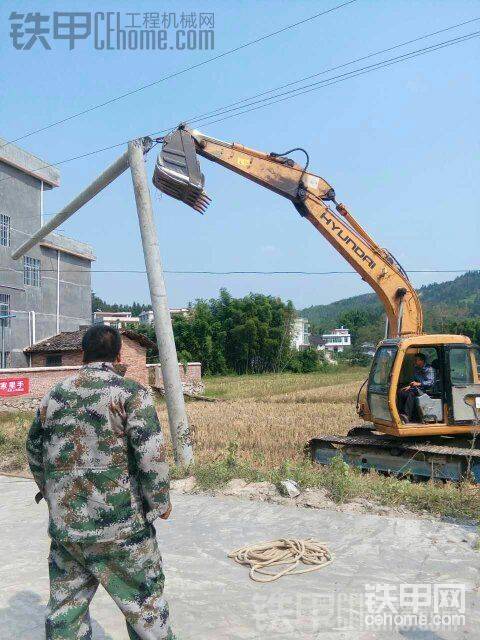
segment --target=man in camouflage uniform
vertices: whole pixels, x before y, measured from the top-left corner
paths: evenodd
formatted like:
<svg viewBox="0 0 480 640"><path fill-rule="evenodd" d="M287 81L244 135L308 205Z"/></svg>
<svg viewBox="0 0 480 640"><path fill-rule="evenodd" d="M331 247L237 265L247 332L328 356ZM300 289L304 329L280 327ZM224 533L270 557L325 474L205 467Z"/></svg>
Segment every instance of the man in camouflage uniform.
<svg viewBox="0 0 480 640"><path fill-rule="evenodd" d="M57 384L43 399L28 435L27 448L29 464L37 484L48 505L51 546L49 559L50 595L46 618L46 636L48 640L91 640L92 634L89 613L89 605L100 583L125 615L129 637L133 640L174 640L170 629L168 605L163 597L164 574L152 522L158 517L166 519L170 514L168 469L162 432L152 400L147 390L136 382L117 375L113 365L120 360L121 336L114 328L101 325L91 327L83 337L84 366L74 375Z"/></svg>

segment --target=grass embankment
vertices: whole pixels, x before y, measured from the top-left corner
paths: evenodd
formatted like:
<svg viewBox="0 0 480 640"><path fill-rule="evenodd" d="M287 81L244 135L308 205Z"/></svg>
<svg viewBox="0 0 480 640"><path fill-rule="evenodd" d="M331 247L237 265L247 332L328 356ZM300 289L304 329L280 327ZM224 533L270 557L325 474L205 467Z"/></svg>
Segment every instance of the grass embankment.
<svg viewBox="0 0 480 640"><path fill-rule="evenodd" d="M339 503L363 498L388 506L404 506L414 511L425 512L442 516L477 518L480 510L480 488L468 483L457 484L430 482L418 483L381 476L375 473L363 474L348 467L339 459L330 467L322 468L305 460L303 452L305 444L316 434L344 434L359 421L355 412L355 401L359 386L366 376L366 370L361 368L339 369L332 373L294 374L289 373L254 376L215 377L206 379L206 394L220 398L219 402L189 402L187 406L194 437L196 462L193 472L200 487L207 489L218 488L235 477L248 480L277 482L288 477L297 480L303 488L325 488L330 498ZM0 469L11 471L25 469L24 442L31 416L27 414L0 415ZM166 403L160 402L158 407L163 426L167 425ZM185 473L180 469L173 469L173 477L181 477Z"/></svg>
<svg viewBox="0 0 480 640"><path fill-rule="evenodd" d="M25 471L27 466L25 448L25 439L30 425L33 418L33 414L21 412L15 413L0 413L0 471Z"/></svg>

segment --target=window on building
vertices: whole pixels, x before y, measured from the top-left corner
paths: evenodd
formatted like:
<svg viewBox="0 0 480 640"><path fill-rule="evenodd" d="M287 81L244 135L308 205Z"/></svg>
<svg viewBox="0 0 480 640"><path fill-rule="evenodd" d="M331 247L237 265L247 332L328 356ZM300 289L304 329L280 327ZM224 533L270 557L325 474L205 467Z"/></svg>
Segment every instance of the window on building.
<svg viewBox="0 0 480 640"><path fill-rule="evenodd" d="M24 256L24 284L27 285L38 287L40 286L40 259L34 258L28 256Z"/></svg>
<svg viewBox="0 0 480 640"><path fill-rule="evenodd" d="M45 366L50 367L62 366L62 354L51 354L46 356Z"/></svg>
<svg viewBox="0 0 480 640"><path fill-rule="evenodd" d="M9 351L5 351L2 355L1 349L0 352L0 369L9 368L11 365L11 354Z"/></svg>
<svg viewBox="0 0 480 640"><path fill-rule="evenodd" d="M0 214L0 246L10 246L10 217L4 214Z"/></svg>
<svg viewBox="0 0 480 640"><path fill-rule="evenodd" d="M10 313L10 294L0 294L0 316L8 316ZM10 326L10 318L5 318L2 320L0 320L0 324L2 321L6 327Z"/></svg>

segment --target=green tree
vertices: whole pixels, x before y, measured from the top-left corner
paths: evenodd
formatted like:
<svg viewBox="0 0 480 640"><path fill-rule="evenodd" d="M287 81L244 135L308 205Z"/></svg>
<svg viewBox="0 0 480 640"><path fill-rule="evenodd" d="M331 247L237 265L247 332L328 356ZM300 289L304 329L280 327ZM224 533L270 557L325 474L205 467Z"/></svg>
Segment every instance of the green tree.
<svg viewBox="0 0 480 640"><path fill-rule="evenodd" d="M286 368L291 357L290 334L295 312L291 302L285 303L278 298L257 294L250 294L242 298L234 298L223 288L217 299L205 300L198 300L191 306L187 315L175 316L173 320L173 328L179 360L197 360L202 362L204 372L209 374L240 373L260 373L270 371L280 371ZM155 333L152 326L138 329L154 341Z"/></svg>
<svg viewBox="0 0 480 640"><path fill-rule="evenodd" d="M92 311L99 311L124 312L130 312L134 316L138 316L142 311L151 309L151 305L134 302L130 305L126 304L108 303L99 297L92 291Z"/></svg>
<svg viewBox="0 0 480 640"><path fill-rule="evenodd" d="M474 343L479 344L480 342L480 318L476 317L458 321L452 321L447 324L445 328L445 332L454 334L465 335L471 338Z"/></svg>
<svg viewBox="0 0 480 640"><path fill-rule="evenodd" d="M319 368L319 358L316 350L312 348L301 350L298 354L298 359L300 364L301 372L306 373L317 371Z"/></svg>

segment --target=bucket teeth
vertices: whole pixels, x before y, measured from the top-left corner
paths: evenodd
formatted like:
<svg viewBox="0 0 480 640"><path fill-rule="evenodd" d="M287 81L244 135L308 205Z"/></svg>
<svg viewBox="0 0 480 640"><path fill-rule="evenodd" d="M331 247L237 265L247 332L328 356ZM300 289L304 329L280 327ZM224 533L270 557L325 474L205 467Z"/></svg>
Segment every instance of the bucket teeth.
<svg viewBox="0 0 480 640"><path fill-rule="evenodd" d="M178 129L164 139L162 150L158 156L153 177L153 184L162 192L169 196L184 202L203 215L212 199L204 192L204 177L201 172L195 149L195 143L191 135L183 129Z"/></svg>

